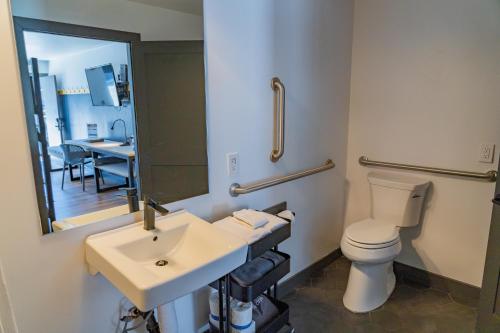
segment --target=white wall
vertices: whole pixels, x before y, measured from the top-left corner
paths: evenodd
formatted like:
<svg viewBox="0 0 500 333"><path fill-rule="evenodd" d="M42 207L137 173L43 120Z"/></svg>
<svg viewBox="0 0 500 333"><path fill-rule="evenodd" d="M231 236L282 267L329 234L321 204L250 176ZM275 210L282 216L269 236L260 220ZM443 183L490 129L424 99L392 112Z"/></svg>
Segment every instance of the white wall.
<svg viewBox="0 0 500 333"><path fill-rule="evenodd" d="M3 272L3 267L0 261L0 333L13 333L17 332L17 328L13 316L10 302L10 298L7 289Z"/></svg>
<svg viewBox="0 0 500 333"><path fill-rule="evenodd" d="M331 180L321 176L303 181L296 181L288 185L292 194L298 196L292 207L300 213L307 211L304 217L310 216L317 221L314 225L306 221L295 229L297 236L293 241L294 253L301 269L309 265L319 252L326 253L332 244L339 244L342 233L342 223L335 223L339 218L343 219L345 200L344 194L347 147L345 139L347 137L349 100L349 87L352 40L352 19L353 15L352 0L317 0L313 1L293 0L276 0L273 18L274 24L274 71L286 85L286 108L285 155L282 162L278 162L278 169L283 173L293 172L300 169L319 165L330 157L336 164ZM268 160L272 118L270 106L271 97L267 97L266 105L261 107L264 118L256 123L265 133L259 148L267 153L260 153L261 160L257 161L258 165L269 166ZM312 197L307 198L304 186L310 191ZM269 88L264 85L264 93L269 94ZM271 167L262 176L273 172ZM261 81L268 79L264 76L257 84L262 85ZM251 176L246 179L255 179L261 177ZM250 165L249 171L256 166ZM258 132L259 127L252 130Z"/></svg>
<svg viewBox="0 0 500 333"><path fill-rule="evenodd" d="M349 96L352 2L348 0L318 0L313 2L256 0L241 2L223 0L205 2L205 30L207 53L207 114L210 194L168 205L172 209L183 207L209 220L225 215L237 207L247 206L262 208L286 200L298 214L291 238L281 248L292 255L292 274L303 269L338 247L343 217L347 117ZM20 333L115 332L120 293L101 276L90 277L85 270L83 244L85 236L131 222L131 218L122 217L103 223L97 223L62 233L41 237L24 117L16 56L6 0L0 0L0 37L4 46L0 54L2 109L4 122L9 124L0 134L0 142L17 143L3 147L2 159L10 163L0 163L0 176L3 189L0 205L4 215L1 221L7 231L0 234L0 255ZM287 132L285 157L274 165L268 161L272 139L272 92L268 83L273 75L281 76L287 86ZM338 164L334 170L236 198L229 197L228 188L233 181L246 182L318 165L330 157ZM182 332L191 332L206 321L207 311L206 297L201 293L175 301L179 310ZM239 177L230 180L226 175L225 154L234 151L240 152L241 167ZM279 14L281 10L289 12L290 16Z"/></svg>
<svg viewBox="0 0 500 333"><path fill-rule="evenodd" d="M436 1L388 0L371 1L357 0L355 10L347 177L349 183L347 224L369 216L369 190L366 175L369 169L358 165L357 160L362 154L378 160L480 171L496 169L498 153L493 164L478 163L479 143L486 142L500 144L500 96L498 92L500 81L500 2L492 0L440 0ZM402 231L403 249L398 261L477 286L481 284L491 213L494 184L446 177L422 174L418 176L430 179L433 184L423 222L418 228Z"/></svg>
<svg viewBox="0 0 500 333"><path fill-rule="evenodd" d="M49 71L50 75L56 75L58 89L71 89L88 88L88 84L85 73L85 69L109 63L113 65L116 79L118 79L121 64L128 64L128 44L124 43L111 43L104 46L87 50L79 53L55 58L50 60L50 64Z"/></svg>
<svg viewBox="0 0 500 333"><path fill-rule="evenodd" d="M167 9L124 0L88 0L84 1L66 0L11 0L13 14L17 16L49 20L67 23L99 27L130 32L140 32L142 40L190 40L203 39L203 16L193 15Z"/></svg>

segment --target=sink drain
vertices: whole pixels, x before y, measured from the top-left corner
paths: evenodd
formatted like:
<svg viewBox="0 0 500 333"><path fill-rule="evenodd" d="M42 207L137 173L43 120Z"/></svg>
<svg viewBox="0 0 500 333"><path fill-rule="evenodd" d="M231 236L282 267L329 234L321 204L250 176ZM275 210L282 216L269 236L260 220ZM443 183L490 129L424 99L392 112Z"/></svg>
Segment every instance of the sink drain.
<svg viewBox="0 0 500 333"><path fill-rule="evenodd" d="M168 265L168 261L163 259L161 260L159 260L155 262L155 265L160 267Z"/></svg>

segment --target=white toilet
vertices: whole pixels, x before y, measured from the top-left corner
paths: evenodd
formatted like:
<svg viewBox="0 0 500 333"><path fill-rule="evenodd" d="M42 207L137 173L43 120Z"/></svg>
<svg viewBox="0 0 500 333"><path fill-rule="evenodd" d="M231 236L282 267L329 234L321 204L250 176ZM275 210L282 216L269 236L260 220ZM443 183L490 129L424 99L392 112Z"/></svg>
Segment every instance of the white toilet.
<svg viewBox="0 0 500 333"><path fill-rule="evenodd" d="M341 242L341 248L344 255L352 261L347 288L343 298L343 302L346 308L353 312L360 313L370 311L384 304L395 288L395 276L393 270L393 260L401 252L401 244L399 233L399 227L410 227L418 225L426 192L429 186L430 181L408 176L373 172L368 174L368 179L371 191L372 217L355 223L345 229Z"/></svg>

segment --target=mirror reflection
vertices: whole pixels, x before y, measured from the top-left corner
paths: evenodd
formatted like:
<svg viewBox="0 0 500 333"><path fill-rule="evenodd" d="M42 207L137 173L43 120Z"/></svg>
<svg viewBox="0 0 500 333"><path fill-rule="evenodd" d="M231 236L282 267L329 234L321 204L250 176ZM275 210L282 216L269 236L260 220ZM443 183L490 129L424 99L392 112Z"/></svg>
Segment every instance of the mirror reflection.
<svg viewBox="0 0 500 333"><path fill-rule="evenodd" d="M99 17L85 15L82 3L75 0L39 2L31 0L12 0L12 6L28 130L42 231L46 233L65 230L134 211L138 208L135 198L146 196L162 204L203 194L208 192L208 166L206 152L205 89L202 1L194 0L181 4L177 1L130 1L118 0L92 1L92 13L99 13Z"/></svg>

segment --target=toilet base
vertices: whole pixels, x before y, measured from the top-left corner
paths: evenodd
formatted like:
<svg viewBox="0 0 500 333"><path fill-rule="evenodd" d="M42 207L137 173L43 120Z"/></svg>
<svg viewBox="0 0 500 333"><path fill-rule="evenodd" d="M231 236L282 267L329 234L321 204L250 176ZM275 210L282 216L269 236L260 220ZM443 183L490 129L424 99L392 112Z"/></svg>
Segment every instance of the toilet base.
<svg viewBox="0 0 500 333"><path fill-rule="evenodd" d="M349 276L347 288L343 298L343 303L346 308L353 312L358 313L368 312L375 309L384 304L392 293L395 287L395 277L393 269L393 260L388 262L376 264L365 264L357 262L352 263Z"/></svg>

